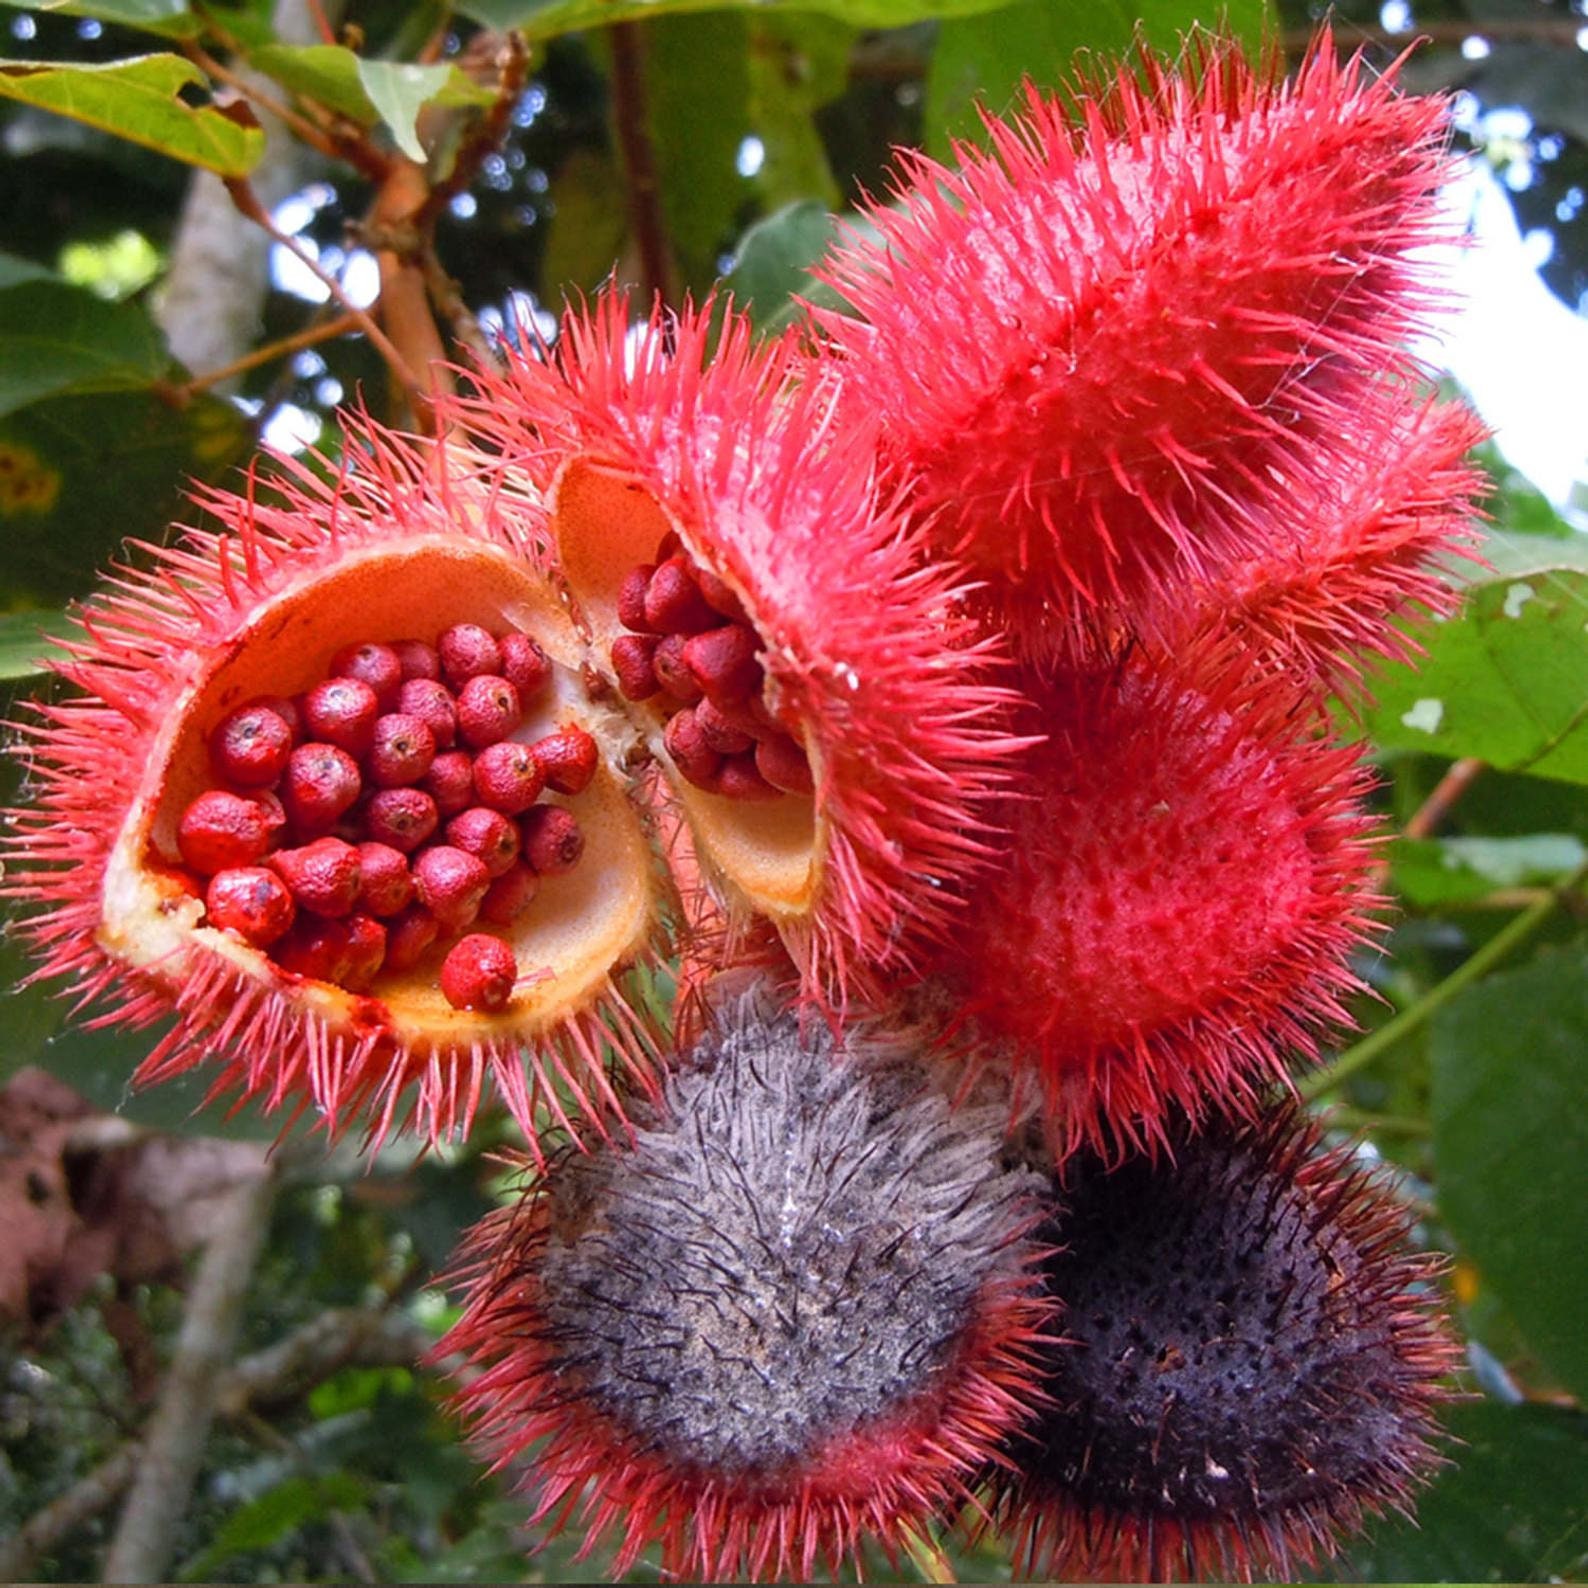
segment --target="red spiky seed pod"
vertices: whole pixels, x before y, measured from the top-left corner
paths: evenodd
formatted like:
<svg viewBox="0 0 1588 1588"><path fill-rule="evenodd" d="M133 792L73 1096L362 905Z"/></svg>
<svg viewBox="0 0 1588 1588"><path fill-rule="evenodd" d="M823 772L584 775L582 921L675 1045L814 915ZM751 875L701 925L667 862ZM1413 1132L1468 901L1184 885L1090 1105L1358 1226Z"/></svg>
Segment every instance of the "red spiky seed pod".
<svg viewBox="0 0 1588 1588"><path fill-rule="evenodd" d="M841 415L831 382L798 380L806 367L795 337L757 347L744 317L703 309L629 330L625 297L608 293L590 313L570 313L548 358L513 356L505 373L477 375L478 395L453 404L448 417L510 459L547 493L558 561L598 662L657 634L722 629L727 606L748 626L769 721L799 747L811 767L811 793L778 794L750 769L743 801L708 790L698 766L673 762L665 736L668 703L651 692L654 670L616 668L631 711L692 826L695 848L738 919L757 912L773 920L791 948L807 992L840 1004L857 981L910 963L950 928L954 881L983 859L983 809L1013 748L1001 725L1009 696L990 680L992 647L960 614L960 575L940 560L923 560L921 534L875 486L875 430Z"/></svg>
<svg viewBox="0 0 1588 1588"><path fill-rule="evenodd" d="M347 435L340 469L317 460L278 460L270 500L206 491L201 500L221 525L139 553L86 607L60 672L76 694L41 706L17 746L30 771L32 806L12 814L3 844L6 892L21 899L44 967L111 1020L171 1023L135 1077L146 1083L213 1062L217 1090L236 1087L273 1107L314 1108L333 1132L360 1123L380 1137L411 1112L432 1137L464 1129L491 1088L531 1134L549 1119L577 1130L621 1107L611 1071L648 1086L659 1048L652 1017L623 993L626 968L658 947L665 886L618 764L628 747L628 725L584 694L585 649L539 566L544 509L452 444L410 443L367 425ZM437 983L449 937L406 901L415 876L428 878L440 812L424 788L369 789L347 749L318 738L294 748L276 793L228 787L209 750L217 728L244 703L301 698L310 727L368 751L380 715L377 690L363 678L327 676L332 666L357 667L401 693L389 662L421 679L446 662L461 682L503 662L497 635L529 633L552 670L517 732L527 741L578 723L605 747L577 809L589 844L584 863L495 930L532 975L503 1010L454 1008ZM241 915L229 883L206 916L204 876L259 864L279 872L303 909L283 936ZM472 916L490 879L473 856L482 884L434 894L455 932ZM359 893L365 854L383 861ZM337 857L329 871L306 863L323 853ZM463 752L463 805L473 772Z"/></svg>
<svg viewBox="0 0 1588 1588"><path fill-rule="evenodd" d="M654 1544L667 1578L734 1580L835 1573L871 1538L891 1556L937 1512L969 1498L969 1484L1028 1410L1027 1344L1045 1316L1030 1287L1030 1176L1002 1163L1002 1109L948 1106L902 1039L855 1026L839 1048L820 1024L803 1043L798 1021L753 991L728 1005L632 1139L558 1162L525 1202L487 1219L470 1238L464 1314L437 1354L476 1371L456 1398L488 1458L520 1472L535 1523L582 1530L581 1556L611 1540L619 1576Z"/></svg>
<svg viewBox="0 0 1588 1588"><path fill-rule="evenodd" d="M1279 57L1252 68L1234 42L1203 43L1174 64L1147 53L1104 78L1078 80L1065 100L1030 92L1021 114L986 123L991 149L955 145L956 170L908 153L894 202L867 212L875 231L844 246L823 272L855 312L819 311L857 405L880 414L889 456L908 479L934 546L987 581L980 602L1025 654L1046 660L1092 631L1162 633L1189 578L1205 578L1272 543L1292 494L1348 478L1356 467L1357 410L1386 372L1409 373L1406 340L1424 327L1434 294L1426 245L1446 232L1437 197L1450 173L1443 101L1397 95L1392 71L1372 75L1359 56L1342 64L1326 31L1291 80L1281 80Z"/></svg>
<svg viewBox="0 0 1588 1588"><path fill-rule="evenodd" d="M1016 1467L992 1474L994 1511L1017 1542L1016 1577L1111 1581L1294 1579L1379 1512L1409 1512L1412 1494L1437 1469L1435 1410L1460 1354L1444 1322L1435 1280L1441 1261L1410 1250L1411 1212L1346 1148L1323 1150L1316 1125L1287 1107L1252 1125L1218 1121L1200 1134L1177 1124L1167 1153L1112 1166L1089 1154L1068 1163L1044 1267L1051 1293L1063 1307L1043 1382L1048 1402L1011 1449Z"/></svg>
<svg viewBox="0 0 1588 1588"><path fill-rule="evenodd" d="M1028 723L1048 736L1028 753L1011 786L1006 864L981 882L943 966L960 1033L974 1033L973 1054L996 1049L1012 1068L1017 1090L1041 1105L1055 1152L1062 1156L1082 1143L1140 1145L1157 1139L1173 1106L1198 1117L1211 1107L1252 1112L1290 1058L1315 1056L1321 1031L1347 1018L1343 1000L1359 987L1348 956L1371 937L1373 846L1362 802L1368 780L1357 749L1317 739L1307 697L1248 674L1243 652L1204 645L1168 659L1136 651L1112 665L1029 679Z"/></svg>

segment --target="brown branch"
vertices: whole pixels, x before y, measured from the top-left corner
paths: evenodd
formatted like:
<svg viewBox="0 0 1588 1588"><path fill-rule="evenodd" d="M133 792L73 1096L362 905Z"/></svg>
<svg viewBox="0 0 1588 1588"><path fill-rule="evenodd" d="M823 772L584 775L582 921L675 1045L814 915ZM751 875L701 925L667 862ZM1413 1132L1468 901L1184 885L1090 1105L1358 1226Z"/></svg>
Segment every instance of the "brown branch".
<svg viewBox="0 0 1588 1588"><path fill-rule="evenodd" d="M420 229L427 228L453 199L469 186L486 157L500 147L510 127L512 113L527 81L530 53L522 32L512 31L506 34L495 60L498 76L495 100L475 130L459 148L448 176L432 188L417 218Z"/></svg>
<svg viewBox="0 0 1588 1588"><path fill-rule="evenodd" d="M219 383L290 353L297 352L359 329L360 321L353 313L345 312L333 319L325 320L259 348L221 367L166 389L163 395L179 403Z"/></svg>
<svg viewBox="0 0 1588 1588"><path fill-rule="evenodd" d="M672 265L661 201L660 182L648 128L647 97L644 69L644 39L639 23L623 22L609 28L613 66L613 92L615 124L626 173L630 221L641 262L644 295L648 303L672 303Z"/></svg>
<svg viewBox="0 0 1588 1588"><path fill-rule="evenodd" d="M1403 836L1410 839L1427 839L1448 816L1455 805L1485 768L1487 764L1479 759L1470 757L1455 760L1415 813L1405 823Z"/></svg>
<svg viewBox="0 0 1588 1588"><path fill-rule="evenodd" d="M275 117L291 130L296 137L328 158L337 159L342 155L334 141L321 130L280 100L231 70L208 54L195 40L184 40L181 46L185 54L208 75L232 88L249 103Z"/></svg>

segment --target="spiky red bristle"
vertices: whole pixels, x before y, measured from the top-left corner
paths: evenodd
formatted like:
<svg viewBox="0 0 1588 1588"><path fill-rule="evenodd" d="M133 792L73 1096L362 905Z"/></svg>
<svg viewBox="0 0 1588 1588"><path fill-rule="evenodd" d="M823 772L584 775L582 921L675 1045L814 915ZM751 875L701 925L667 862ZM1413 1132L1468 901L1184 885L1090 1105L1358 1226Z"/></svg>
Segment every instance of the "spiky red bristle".
<svg viewBox="0 0 1588 1588"><path fill-rule="evenodd" d="M1340 65L1325 31L1292 82L1246 64L1233 42L1203 46L1176 68L1147 55L1109 80L1081 81L1072 92L1085 124L1078 129L1065 103L1030 92L1023 116L986 123L993 152L957 144L958 170L907 154L897 203L869 211L877 238L851 240L821 272L857 312L818 311L860 407L880 413L887 447L930 523L932 544L987 581L983 604L1029 657L1062 654L1081 634L1154 631L1186 577L1206 578L1270 543L1291 494L1329 488L1358 469L1352 413L1385 370L1409 371L1403 343L1422 323L1435 295L1416 252L1440 234L1436 195L1448 172L1441 102L1395 95L1390 74L1370 82L1360 57Z"/></svg>
<svg viewBox="0 0 1588 1588"><path fill-rule="evenodd" d="M1417 652L1416 636L1399 622L1419 611L1440 616L1454 609L1460 592L1441 566L1468 547L1484 477L1467 456L1488 434L1485 424L1461 402L1422 400L1403 388L1385 386L1356 418L1361 460L1358 473L1314 481L1288 505L1289 534L1262 552L1236 561L1188 607L1188 622L1221 624L1234 630L1258 663L1326 690L1352 689L1375 657L1408 662Z"/></svg>
<svg viewBox="0 0 1588 1588"><path fill-rule="evenodd" d="M77 632L54 671L78 693L39 705L18 730L33 803L8 813L5 892L27 910L21 929L41 956L38 978L64 981L77 1008L99 1007L95 1025L173 1023L133 1076L138 1083L159 1081L215 1060L214 1095L236 1091L273 1109L315 1107L333 1132L359 1122L378 1140L398 1122L399 1103L431 1138L468 1130L486 1088L491 1086L535 1142L537 1130L590 1120L599 1134L621 1106L608 1068L650 1086L660 1043L654 1024L613 979L549 1030L470 1026L467 1036L416 1042L395 1026L386 1004L288 973L225 931L201 929L193 880L153 844L128 848L129 824L153 825L148 813L165 804L185 712L217 675L247 654L289 672L303 667L301 624L273 662L276 628L292 627L288 602L371 559L445 546L448 555L496 557L515 581L544 558L543 511L505 485L456 449L416 445L370 423L349 426L340 467L323 458L281 459L270 484L240 495L208 488L195 498L221 529L189 529L170 547L136 546L137 562L118 565L76 614ZM362 604L346 612L344 640L361 638L383 615ZM159 908L148 910L144 878L169 882Z"/></svg>
<svg viewBox="0 0 1588 1588"><path fill-rule="evenodd" d="M518 1468L536 1526L582 1530L581 1556L611 1539L618 1576L654 1545L664 1576L719 1581L836 1573L871 1539L891 1557L934 1516L970 1500L970 1486L1033 1408L1027 1355L1048 1313L1030 1286L1033 1177L1002 1165L1002 1110L947 1105L898 1037L853 1027L837 1048L822 1025L804 1042L797 1021L755 987L727 1010L666 1087L666 1111L640 1120L634 1142L556 1165L523 1206L497 1212L473 1233L463 1273L469 1287L462 1319L436 1349L479 1370L457 1397L477 1440L496 1465Z"/></svg>
<svg viewBox="0 0 1588 1588"><path fill-rule="evenodd" d="M1434 1285L1443 1260L1410 1249L1411 1212L1347 1147L1325 1151L1316 1124L1287 1107L1251 1126L1220 1120L1200 1134L1177 1124L1167 1153L1112 1167L1093 1157L1071 1160L1058 1199L1044 1275L1065 1309L1044 1380L1048 1402L1013 1448L1014 1466L992 1475L994 1513L1016 1542L1016 1576L1091 1581L1250 1580L1254 1575L1291 1580L1384 1510L1409 1514L1413 1492L1438 1469L1436 1409L1460 1357Z"/></svg>
<svg viewBox="0 0 1588 1588"><path fill-rule="evenodd" d="M1021 1094L1040 1103L1057 1151L1153 1142L1175 1105L1198 1117L1212 1106L1250 1112L1291 1055L1314 1055L1321 1027L1346 1019L1343 999L1359 986L1347 957L1372 934L1366 916L1373 851L1361 802L1367 780L1357 750L1314 739L1305 696L1247 676L1239 650L1206 646L1171 659L1133 652L1112 666L1031 679L1027 722L1049 736L1027 755L1013 787L1004 868L981 884L941 974L956 997L953 1027L1006 1056Z"/></svg>
<svg viewBox="0 0 1588 1588"><path fill-rule="evenodd" d="M740 593L762 644L768 702L779 719L803 729L817 769L818 877L811 906L777 916L808 990L839 1006L860 977L901 968L953 929L952 884L987 857L985 809L1018 745L1004 730L1013 694L990 681L996 645L976 635L961 613L963 575L946 560L922 557L923 537L875 485L875 429L842 413L833 382L808 378L793 336L757 348L745 317L729 312L714 329L711 305L630 327L626 297L614 293L586 313L570 313L549 359L512 358L504 375L477 374L478 396L460 405L461 420L544 487L570 458L584 458L629 476L661 505L696 558Z"/></svg>

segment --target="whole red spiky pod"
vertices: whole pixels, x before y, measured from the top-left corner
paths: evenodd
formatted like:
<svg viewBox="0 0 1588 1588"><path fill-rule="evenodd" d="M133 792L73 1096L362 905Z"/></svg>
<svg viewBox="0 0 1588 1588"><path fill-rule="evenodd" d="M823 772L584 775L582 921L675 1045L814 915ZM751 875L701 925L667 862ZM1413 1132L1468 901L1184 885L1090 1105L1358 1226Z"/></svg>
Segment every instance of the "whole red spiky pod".
<svg viewBox="0 0 1588 1588"><path fill-rule="evenodd" d="M1174 66L1148 54L1113 76L1079 80L1070 91L1082 125L1065 102L1029 91L1023 112L1006 122L986 118L992 151L956 145L957 170L908 153L895 203L868 212L876 233L844 246L821 272L856 312L819 311L859 406L880 412L887 444L938 547L987 582L982 602L1028 656L1052 658L1082 634L1153 631L1188 576L1205 579L1272 542L1292 494L1328 488L1357 469L1354 411L1386 370L1408 370L1402 343L1422 323L1431 295L1417 251L1441 233L1436 196L1448 173L1442 102L1396 95L1392 72L1372 81L1359 57L1340 65L1325 31L1292 81L1246 63L1233 42L1203 43Z"/></svg>
<svg viewBox="0 0 1588 1588"><path fill-rule="evenodd" d="M546 490L560 567L598 649L610 648L617 678L692 824L700 857L738 911L754 910L777 923L811 991L841 1005L858 975L903 966L950 931L953 882L984 855L984 807L1016 745L1002 729L1011 695L988 680L991 647L959 613L962 575L944 560L922 558L923 539L875 484L875 429L843 415L831 380L808 379L792 337L757 348L745 318L729 312L715 330L710 306L630 327L626 298L608 294L591 311L568 314L552 355L511 358L504 374L477 374L478 396L460 406L460 421Z"/></svg>
<svg viewBox="0 0 1588 1588"><path fill-rule="evenodd" d="M325 460L283 460L265 495L205 491L198 500L222 527L189 530L169 547L140 546L81 609L56 671L72 691L40 706L19 733L33 803L8 815L5 893L25 902L24 929L52 977L103 1023L170 1024L134 1077L150 1082L217 1060L215 1091L235 1089L272 1107L316 1108L333 1131L360 1122L381 1137L409 1107L430 1136L466 1130L489 1085L529 1131L601 1116L619 1103L609 1069L647 1085L661 1042L619 978L655 949L661 889L640 821L610 768L575 805L601 848L600 865L557 883L554 902L498 929L520 973L504 1006L465 1008L444 997L438 972L452 932L465 928L484 891L484 867L450 850L480 881L426 897L426 856L411 853L437 829L437 807L417 781L429 757L411 752L431 735L412 718L382 717L375 692L351 673L321 685L331 667L370 670L394 701L401 668L435 669L434 637L449 624L530 632L555 653L556 677L526 710L523 737L575 718L604 733L612 726L577 690L583 650L538 568L544 517L530 498L505 511L503 489L458 448L418 444L367 424L348 429L340 471ZM365 764L333 743L292 744L316 724L367 754ZM375 744L382 722L410 749L403 766ZM438 922L429 904L455 906L456 920ZM609 865L626 879L613 887L596 874Z"/></svg>
<svg viewBox="0 0 1588 1588"><path fill-rule="evenodd" d="M1095 1581L1292 1579L1382 1511L1409 1513L1414 1491L1438 1469L1436 1408L1459 1358L1434 1285L1441 1261L1409 1249L1411 1213L1345 1148L1323 1151L1317 1127L1288 1107L1250 1126L1220 1121L1201 1134L1176 1126L1168 1153L1111 1167L1091 1154L1068 1163L1044 1272L1064 1308L1043 1384L1049 1400L1014 1448L1015 1468L992 1475L995 1514L1017 1543L1017 1575Z"/></svg>
<svg viewBox="0 0 1588 1588"><path fill-rule="evenodd" d="M664 1576L721 1581L837 1573L870 1539L891 1557L936 1514L965 1504L974 1478L1031 1409L1027 1347L1047 1314L1031 1292L1031 1175L1002 1166L1002 1109L948 1106L900 1038L854 1026L839 1048L821 1024L802 1042L798 1021L756 990L731 1003L666 1086L663 1110L639 1120L634 1140L556 1163L523 1204L489 1217L469 1240L463 1317L436 1350L476 1371L456 1398L487 1458L519 1472L535 1526L582 1531L581 1556L610 1541L618 1576L655 1545Z"/></svg>
<svg viewBox="0 0 1588 1588"><path fill-rule="evenodd" d="M1366 917L1373 852L1361 803L1367 780L1357 750L1316 739L1309 696L1249 677L1240 651L1203 645L1170 659L1134 651L1112 665L1029 678L1028 724L1048 737L1027 754L1012 786L1004 866L981 882L942 969L955 1031L974 1034L972 1054L997 1053L1010 1065L1018 1093L1040 1103L1056 1153L1091 1145L1151 1143L1176 1105L1196 1117L1211 1107L1251 1111L1291 1056L1315 1054L1320 1029L1345 1018L1342 999L1359 986L1347 956L1372 934Z"/></svg>
<svg viewBox="0 0 1588 1588"><path fill-rule="evenodd" d="M1460 594L1440 566L1467 546L1484 478L1467 456L1488 434L1483 422L1462 403L1420 400L1404 389L1385 386L1357 418L1361 440L1359 468L1349 474L1306 481L1290 505L1291 533L1278 543L1232 564L1187 608L1191 624L1214 623L1234 630L1259 664L1334 690L1361 684L1364 666L1377 657L1407 661L1417 652L1416 636L1400 622L1419 610L1438 615L1454 609Z"/></svg>

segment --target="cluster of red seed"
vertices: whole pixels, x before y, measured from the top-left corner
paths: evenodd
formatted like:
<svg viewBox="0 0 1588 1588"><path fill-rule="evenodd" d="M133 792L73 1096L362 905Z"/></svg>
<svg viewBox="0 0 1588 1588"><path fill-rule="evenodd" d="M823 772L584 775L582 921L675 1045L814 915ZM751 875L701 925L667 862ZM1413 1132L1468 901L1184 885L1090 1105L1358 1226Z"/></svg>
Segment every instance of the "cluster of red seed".
<svg viewBox="0 0 1588 1588"><path fill-rule="evenodd" d="M362 993L382 971L409 971L439 942L462 933L477 920L507 928L531 905L542 877L568 872L581 858L585 839L575 815L561 806L537 803L545 790L579 795L596 773L597 746L585 730L571 726L527 744L513 737L551 683L551 664L533 638L463 623L443 631L434 646L417 640L349 645L332 657L327 678L295 699L267 696L232 711L210 735L210 761L221 786L195 797L180 818L177 837L182 860L203 883L207 925L235 932L288 971ZM474 932L453 945L440 968L441 990L455 1007L497 1011L508 1005L519 973L512 949L498 937Z"/></svg>
<svg viewBox="0 0 1588 1588"><path fill-rule="evenodd" d="M661 561L632 568L619 586L618 616L628 631L611 644L612 666L623 695L631 701L657 700L667 715L663 744L681 774L698 788L736 800L772 800L785 793L810 794L814 784L806 752L773 718L765 698L759 639L736 594L717 576L693 563L670 535L660 549Z"/></svg>

